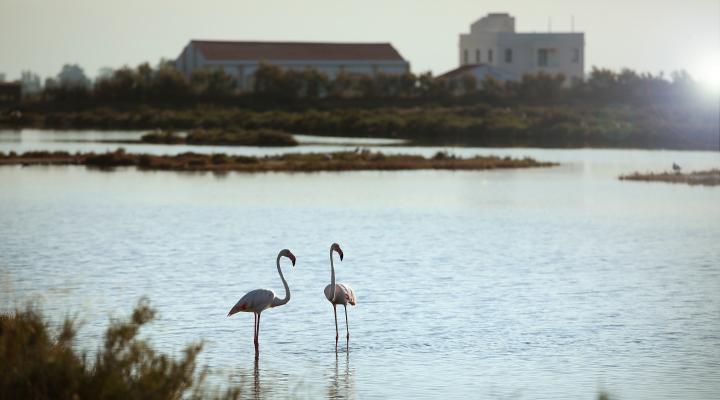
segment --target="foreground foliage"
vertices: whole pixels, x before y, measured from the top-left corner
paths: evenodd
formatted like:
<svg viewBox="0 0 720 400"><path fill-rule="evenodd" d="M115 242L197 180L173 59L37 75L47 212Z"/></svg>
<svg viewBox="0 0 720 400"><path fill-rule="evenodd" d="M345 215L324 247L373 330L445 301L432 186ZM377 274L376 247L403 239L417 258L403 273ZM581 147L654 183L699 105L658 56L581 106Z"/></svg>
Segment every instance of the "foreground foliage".
<svg viewBox="0 0 720 400"><path fill-rule="evenodd" d="M203 388L204 371L197 371L196 358L202 347L201 343L186 346L181 357L177 359L158 352L147 342L137 338L140 328L155 318L155 312L146 301L140 301L128 320L112 322L106 331L104 343L91 362L87 354L76 350L73 345L76 332L74 321L67 319L57 331L52 330L48 321L36 310L31 308L0 316L0 399L155 399L208 398ZM215 398L231 399L239 396L239 390L232 389Z"/></svg>

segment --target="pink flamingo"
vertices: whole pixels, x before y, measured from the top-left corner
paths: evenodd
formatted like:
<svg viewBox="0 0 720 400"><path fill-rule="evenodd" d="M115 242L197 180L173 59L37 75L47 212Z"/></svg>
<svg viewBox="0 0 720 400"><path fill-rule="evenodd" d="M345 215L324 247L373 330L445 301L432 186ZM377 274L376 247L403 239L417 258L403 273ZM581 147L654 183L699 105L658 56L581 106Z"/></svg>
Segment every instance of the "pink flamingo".
<svg viewBox="0 0 720 400"><path fill-rule="evenodd" d="M339 337L336 310L336 306L339 304L343 305L345 309L347 339L349 342L349 330L347 314L347 304L356 305L356 299L354 291L349 285L335 282L335 274L333 262L333 251L336 251L339 255L341 262L343 259L343 252L337 243L332 243L330 250L331 276L331 283L324 288L324 293L327 299L331 302L334 311L336 331L336 348Z"/></svg>
<svg viewBox="0 0 720 400"><path fill-rule="evenodd" d="M259 336L260 318L261 312L267 309L283 305L289 302L290 298L290 292L289 287L282 273L280 266L280 258L284 256L289 258L294 266L297 258L288 249L284 249L279 252L276 262L277 268L286 292L284 299L279 299L272 290L266 289L257 289L249 292L242 297L232 308L227 315L228 317L238 312L252 312L255 314L254 331L254 342L256 357L259 355Z"/></svg>

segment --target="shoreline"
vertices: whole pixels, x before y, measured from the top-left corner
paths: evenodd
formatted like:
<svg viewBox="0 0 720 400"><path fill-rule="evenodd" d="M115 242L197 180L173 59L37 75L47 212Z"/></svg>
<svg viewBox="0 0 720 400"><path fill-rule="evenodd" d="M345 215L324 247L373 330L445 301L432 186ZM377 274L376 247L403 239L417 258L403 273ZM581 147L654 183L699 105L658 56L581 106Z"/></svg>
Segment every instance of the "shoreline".
<svg viewBox="0 0 720 400"><path fill-rule="evenodd" d="M567 145L563 146L553 145L541 145L529 143L522 143L499 145L488 144L484 145L450 142L444 143L436 143L414 142L412 140L383 137L370 137L342 135L337 136L314 135L303 133L299 134L291 134L294 138L301 137L296 146L276 146L237 144L159 143L148 142L141 139L55 139L51 142L64 143L87 143L131 145L194 146L259 147L285 147L322 146L340 146L364 148L369 147L407 147L430 148L434 147L453 148L504 149L523 149L562 150L591 150L660 151L697 152L720 152L720 142L716 148L689 148L659 147L594 145ZM110 133L124 132L147 133L148 130L99 128L56 128L29 126L14 127L0 125L0 131L22 134L24 130L39 131L60 135L67 133L81 132ZM333 142L334 139L342 139L347 141ZM308 136L314 140L307 140ZM380 141L389 141L389 143L384 143Z"/></svg>
<svg viewBox="0 0 720 400"><path fill-rule="evenodd" d="M364 139L386 139L405 140L409 145L424 146L522 147L557 148L612 148L698 150L720 151L717 121L706 109L664 106L660 108L636 106L566 105L545 106L520 104L504 107L481 104L459 105L426 105L414 107L391 106L350 108L251 109L230 105L197 104L183 107L149 105L119 106L92 104L85 107L62 109L29 107L16 117L0 117L0 129L38 128L45 129L147 130L180 131L205 130L273 130L291 134L301 134L322 137L342 136Z"/></svg>

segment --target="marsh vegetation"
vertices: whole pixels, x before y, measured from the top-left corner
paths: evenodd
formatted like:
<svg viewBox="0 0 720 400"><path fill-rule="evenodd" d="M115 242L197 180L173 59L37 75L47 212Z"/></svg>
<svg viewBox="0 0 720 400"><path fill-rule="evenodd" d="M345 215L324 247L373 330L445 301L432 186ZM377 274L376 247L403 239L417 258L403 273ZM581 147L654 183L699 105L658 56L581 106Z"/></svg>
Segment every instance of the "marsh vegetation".
<svg viewBox="0 0 720 400"><path fill-rule="evenodd" d="M621 175L618 179L623 180L653 182L679 183L692 185L716 186L720 185L720 169L709 169L711 170L697 171L687 173L675 172L659 172L661 173L650 172L644 173L636 172L626 175Z"/></svg>
<svg viewBox="0 0 720 400"><path fill-rule="evenodd" d="M131 154L119 149L113 152L101 153L78 153L37 151L18 154L11 152L7 154L0 152L0 165L85 165L89 167L104 168L131 166L146 170L263 172L309 172L332 171L385 170L413 170L432 169L455 170L479 170L517 168L550 167L558 164L550 162L540 162L528 157L520 159L508 157L482 156L463 158L444 152L437 152L433 157L427 158L420 155L393 155L365 150L327 153L292 153L269 156L244 156L240 155L185 153L174 155Z"/></svg>
<svg viewBox="0 0 720 400"><path fill-rule="evenodd" d="M268 129L242 130L203 129L195 129L186 134L182 134L171 131L161 131L151 132L142 136L141 140L146 143L167 144L215 145L236 146L257 146L282 147L297 146L298 143L291 134L280 131Z"/></svg>

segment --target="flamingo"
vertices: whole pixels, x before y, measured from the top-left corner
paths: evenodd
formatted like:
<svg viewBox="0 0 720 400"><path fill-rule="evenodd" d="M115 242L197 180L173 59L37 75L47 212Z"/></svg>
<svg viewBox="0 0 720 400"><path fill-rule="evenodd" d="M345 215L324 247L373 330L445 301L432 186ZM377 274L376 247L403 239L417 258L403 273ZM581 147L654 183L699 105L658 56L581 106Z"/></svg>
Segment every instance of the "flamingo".
<svg viewBox="0 0 720 400"><path fill-rule="evenodd" d="M337 243L332 243L330 250L331 278L331 283L324 288L324 293L327 299L331 302L334 311L336 331L336 349L339 337L336 310L336 306L340 304L344 306L345 310L347 337L348 342L349 340L349 329L347 315L347 304L349 303L354 306L356 305L356 299L354 291L349 285L335 282L335 274L333 262L333 251L336 251L339 255L341 262L343 259L343 252Z"/></svg>
<svg viewBox="0 0 720 400"><path fill-rule="evenodd" d="M289 302L290 298L290 292L289 287L284 277L280 267L280 260L283 256L290 259L294 268L296 258L289 249L283 249L278 254L276 264L280 277L285 289L285 297L281 299L277 297L273 291L268 289L258 289L251 291L246 294L232 307L227 316L229 317L238 312L253 312L255 316L254 329L254 340L256 358L259 353L259 332L261 312L267 309L283 305Z"/></svg>

